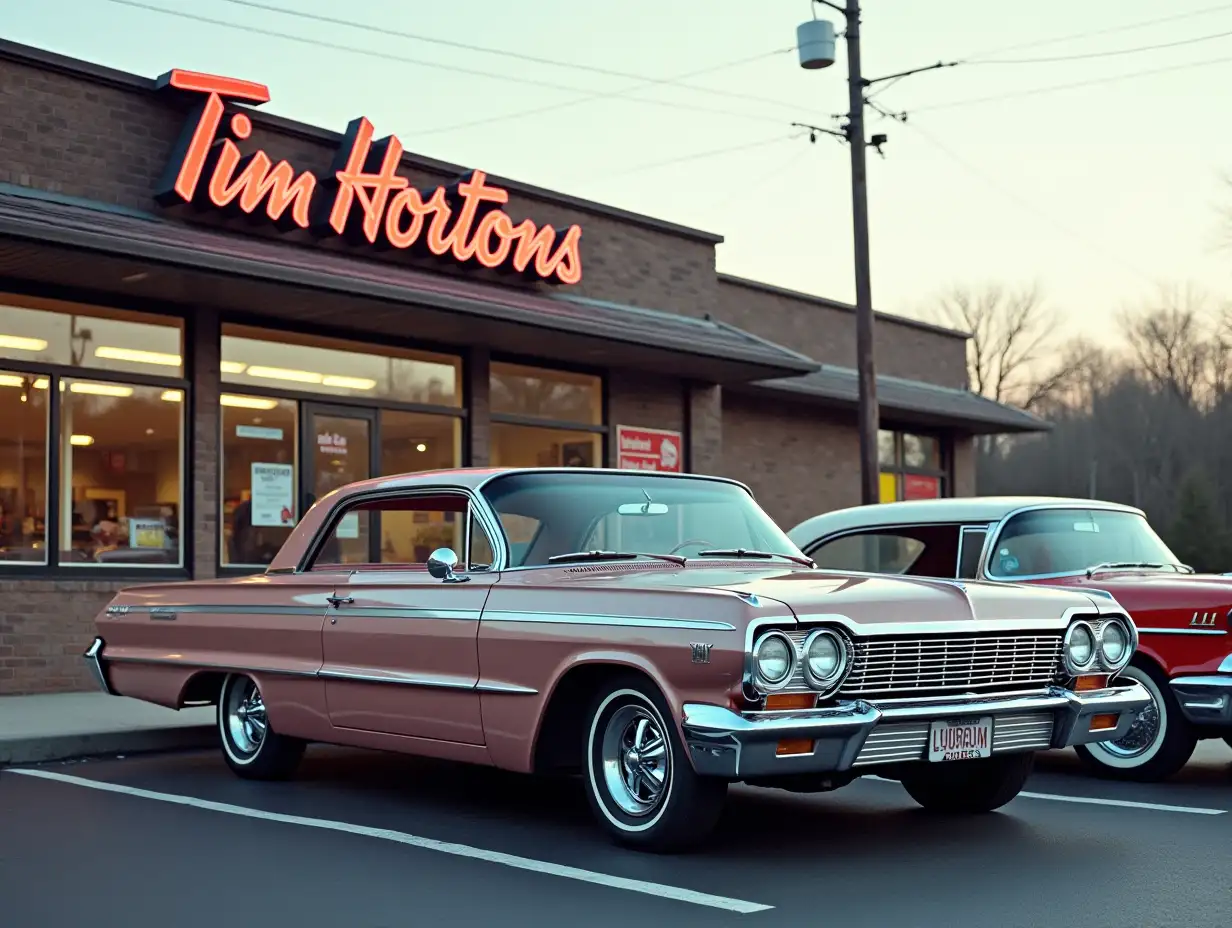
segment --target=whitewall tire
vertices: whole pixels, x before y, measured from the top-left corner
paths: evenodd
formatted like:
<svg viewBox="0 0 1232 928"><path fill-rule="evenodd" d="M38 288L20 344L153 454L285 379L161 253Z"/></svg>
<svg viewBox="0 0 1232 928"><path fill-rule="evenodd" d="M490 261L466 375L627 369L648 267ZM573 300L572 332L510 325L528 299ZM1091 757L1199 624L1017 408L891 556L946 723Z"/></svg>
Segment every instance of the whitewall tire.
<svg viewBox="0 0 1232 928"><path fill-rule="evenodd" d="M1084 763L1097 774L1109 778L1148 782L1164 780L1175 774L1188 762L1196 746L1197 738L1181 711L1164 674L1152 666L1132 664L1121 672L1120 677L1140 683L1151 696L1152 702L1139 714L1129 732L1117 741L1099 742L1077 746L1075 750Z"/></svg>
<svg viewBox="0 0 1232 928"><path fill-rule="evenodd" d="M685 848L708 836L719 818L728 782L695 774L661 693L644 678L631 674L609 682L593 699L587 718L583 773L588 801L597 820L608 834L622 844L654 851L669 851Z"/></svg>
<svg viewBox="0 0 1232 928"><path fill-rule="evenodd" d="M218 722L224 758L234 773L247 779L270 780L286 779L293 774L305 750L305 742L277 734L270 724L263 697L257 681L243 674L231 674L223 681L218 704Z"/></svg>

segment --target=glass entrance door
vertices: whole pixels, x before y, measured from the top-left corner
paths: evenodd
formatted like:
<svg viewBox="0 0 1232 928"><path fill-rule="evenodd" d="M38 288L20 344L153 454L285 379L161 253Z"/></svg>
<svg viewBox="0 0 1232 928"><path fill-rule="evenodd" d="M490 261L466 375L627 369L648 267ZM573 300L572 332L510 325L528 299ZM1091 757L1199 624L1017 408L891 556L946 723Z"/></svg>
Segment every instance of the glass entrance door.
<svg viewBox="0 0 1232 928"><path fill-rule="evenodd" d="M347 484L374 476L373 463L376 432L376 414L372 411L305 403L303 407L304 421L302 431L304 446L301 460L305 462L303 511L329 492Z"/></svg>

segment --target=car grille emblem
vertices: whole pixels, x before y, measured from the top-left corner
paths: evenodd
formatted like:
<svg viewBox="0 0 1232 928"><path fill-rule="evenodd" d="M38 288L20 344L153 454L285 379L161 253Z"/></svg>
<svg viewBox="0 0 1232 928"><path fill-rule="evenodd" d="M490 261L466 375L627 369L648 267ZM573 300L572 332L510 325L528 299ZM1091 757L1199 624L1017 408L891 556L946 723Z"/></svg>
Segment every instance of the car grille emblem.
<svg viewBox="0 0 1232 928"><path fill-rule="evenodd" d="M1195 612L1191 620L1190 627L1214 627L1217 621L1217 613L1213 612Z"/></svg>
<svg viewBox="0 0 1232 928"><path fill-rule="evenodd" d="M712 645L709 643L690 643L691 655L692 662L698 664L708 664L710 661L710 654Z"/></svg>

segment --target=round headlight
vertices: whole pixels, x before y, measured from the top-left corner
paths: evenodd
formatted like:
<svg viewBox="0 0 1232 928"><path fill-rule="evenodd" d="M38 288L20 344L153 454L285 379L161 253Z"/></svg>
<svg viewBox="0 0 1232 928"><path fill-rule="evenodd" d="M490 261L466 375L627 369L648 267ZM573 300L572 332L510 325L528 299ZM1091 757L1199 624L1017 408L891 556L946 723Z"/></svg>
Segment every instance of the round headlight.
<svg viewBox="0 0 1232 928"><path fill-rule="evenodd" d="M1066 658L1072 669L1084 669L1089 666L1094 656L1095 643L1094 636L1089 626L1084 623L1077 623L1071 627L1066 637Z"/></svg>
<svg viewBox="0 0 1232 928"><path fill-rule="evenodd" d="M819 630L812 633L805 642L804 651L805 670L809 683L816 687L824 689L832 685L845 669L846 659L846 650L843 644L835 634L827 630Z"/></svg>
<svg viewBox="0 0 1232 928"><path fill-rule="evenodd" d="M1123 625L1117 621L1113 620L1108 622L1102 629L1101 634L1100 648L1104 660L1112 667L1118 666L1125 656L1129 647L1129 636Z"/></svg>
<svg viewBox="0 0 1232 928"><path fill-rule="evenodd" d="M762 682L770 686L777 686L787 681L794 669L795 659L795 649L793 643L784 635L777 633L771 633L764 636L756 647L754 655L757 672Z"/></svg>

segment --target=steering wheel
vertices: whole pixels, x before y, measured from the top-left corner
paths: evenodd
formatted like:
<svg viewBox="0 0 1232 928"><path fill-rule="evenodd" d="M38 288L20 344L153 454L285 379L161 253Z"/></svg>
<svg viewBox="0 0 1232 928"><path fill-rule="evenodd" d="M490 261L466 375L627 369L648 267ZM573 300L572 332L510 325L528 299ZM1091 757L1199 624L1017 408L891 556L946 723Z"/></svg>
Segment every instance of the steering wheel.
<svg viewBox="0 0 1232 928"><path fill-rule="evenodd" d="M667 554L674 555L682 549L694 545L698 545L707 548L713 548L715 544L705 539L692 539L683 542L672 548Z"/></svg>

